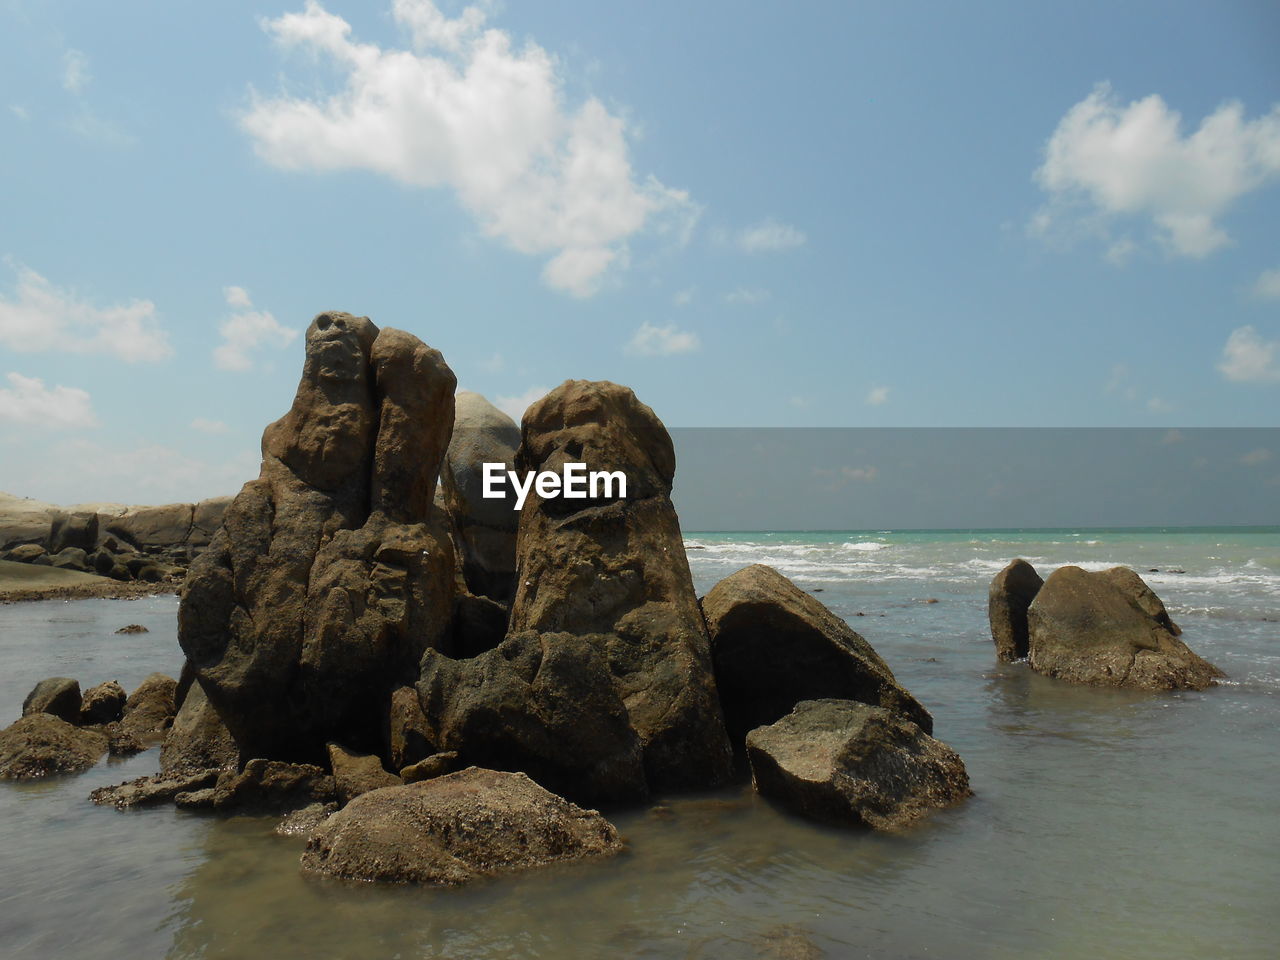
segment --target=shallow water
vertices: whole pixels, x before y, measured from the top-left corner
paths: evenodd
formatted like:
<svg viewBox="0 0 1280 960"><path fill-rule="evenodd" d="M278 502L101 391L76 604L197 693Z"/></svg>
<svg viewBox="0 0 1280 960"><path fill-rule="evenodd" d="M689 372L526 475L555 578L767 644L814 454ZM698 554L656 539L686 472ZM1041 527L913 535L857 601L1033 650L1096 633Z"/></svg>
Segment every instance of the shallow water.
<svg viewBox="0 0 1280 960"><path fill-rule="evenodd" d="M781 814L743 789L671 800L655 808L611 814L631 846L617 861L556 868L458 890L398 889L304 878L297 869L301 840L274 837L274 820L210 817L166 808L122 813L87 803L90 789L154 771L156 751L74 777L31 785L0 784L0 842L5 868L0 893L0 953L5 956L332 957L536 957L713 958L754 957L1138 958L1274 956L1275 909L1280 900L1280 767L1275 758L1280 711L1280 532L1175 533L1105 531L687 535L699 592L747 562L771 562L852 622L935 715L936 734L956 748L967 763L976 796L904 837L881 837L815 827ZM1164 598L1190 646L1229 672L1228 683L1205 692L1159 696L1070 686L995 662L985 623L985 589L992 574L1015 554L1034 559L1043 574L1059 563L1132 564ZM177 671L174 597L143 600L21 604L0 609L0 718L17 717L23 695L40 677L62 673L89 684L116 677L130 690L150 670ZM132 621L148 625L150 634L116 637L114 629Z"/></svg>

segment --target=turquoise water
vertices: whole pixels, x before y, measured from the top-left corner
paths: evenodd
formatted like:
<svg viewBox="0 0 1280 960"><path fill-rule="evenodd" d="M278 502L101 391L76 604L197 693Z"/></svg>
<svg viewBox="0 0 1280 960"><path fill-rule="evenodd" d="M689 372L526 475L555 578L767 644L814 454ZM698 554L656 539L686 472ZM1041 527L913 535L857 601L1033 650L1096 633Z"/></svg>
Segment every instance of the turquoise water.
<svg viewBox="0 0 1280 960"><path fill-rule="evenodd" d="M166 809L121 813L90 806L89 790L155 769L155 752L71 778L33 785L0 784L0 844L6 867L0 893L0 955L19 957L193 957L710 958L803 956L999 960L1046 958L1272 958L1280 890L1280 762L1280 528L1212 530L1103 530L685 534L698 592L752 561L771 563L851 621L935 715L936 732L965 758L976 796L903 837L880 837L820 828L787 817L740 788L610 815L630 841L630 853L612 862L526 874L459 891L396 889L311 880L297 872L300 841L271 836L273 820L218 819ZM1043 573L1067 561L1098 568L1122 562L1138 569L1165 601L1189 645L1227 671L1226 683L1209 691L1159 695L1068 686L995 661L985 623L986 583L1013 555L1030 558ZM24 692L41 676L67 673L89 684L117 675L128 687L151 669L177 670L173 598L0 606L0 718L16 718ZM127 622L146 622L152 634L118 638L111 631Z"/></svg>

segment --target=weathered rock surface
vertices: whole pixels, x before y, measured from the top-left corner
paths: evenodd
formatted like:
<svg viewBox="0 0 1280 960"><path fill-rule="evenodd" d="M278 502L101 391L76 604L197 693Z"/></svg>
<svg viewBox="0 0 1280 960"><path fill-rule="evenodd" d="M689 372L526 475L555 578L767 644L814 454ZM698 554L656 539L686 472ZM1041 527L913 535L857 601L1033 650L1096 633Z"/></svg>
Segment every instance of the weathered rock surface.
<svg viewBox="0 0 1280 960"><path fill-rule="evenodd" d="M608 497L602 485L585 499L542 498L533 489L521 512L517 552L517 589L511 610L509 632L569 633L593 639L609 667L632 725L640 739L649 787L658 790L710 787L730 777L733 762L712 674L709 642L694 591L677 519L670 497L675 465L671 439L657 416L628 389L609 382L567 381L525 412L516 471L560 471L564 462L584 462L590 471L620 471L626 475L626 498L616 487Z"/></svg>
<svg viewBox="0 0 1280 960"><path fill-rule="evenodd" d="M330 816L339 809L338 803L315 803L286 814L273 832L281 836L309 836Z"/></svg>
<svg viewBox="0 0 1280 960"><path fill-rule="evenodd" d="M455 397L454 425L441 476L443 493L454 527L468 590L476 596L486 596L505 603L511 599L515 584L516 536L520 515L514 508L515 496L509 484L504 484L505 498L484 498L482 466L485 462L502 463L505 470L513 469L516 452L521 438L520 429L511 418L488 402L481 394L461 390Z"/></svg>
<svg viewBox="0 0 1280 960"><path fill-rule="evenodd" d="M822 604L769 566L756 564L736 572L715 585L701 603L711 638L717 684L730 736L739 744L749 731L785 716L800 701L830 698L857 701L903 714L927 732L932 732L932 716L895 678L893 672L868 642Z"/></svg>
<svg viewBox="0 0 1280 960"><path fill-rule="evenodd" d="M1181 630L1173 623L1160 600L1133 570L1121 566L1094 573L1071 565L1057 570L1047 579L1028 610L1030 666L1038 672L1068 681L1153 690L1204 689L1224 673L1194 653L1177 637Z"/></svg>
<svg viewBox="0 0 1280 960"><path fill-rule="evenodd" d="M755 789L797 813L822 822L893 831L910 826L931 810L957 803L971 794L966 770L957 753L899 713L855 701L827 699L803 702L778 722L752 730L745 739Z"/></svg>
<svg viewBox="0 0 1280 960"><path fill-rule="evenodd" d="M335 743L329 743L328 752L339 801L345 805L357 796L375 789L404 784L401 778L386 771L377 755L355 753Z"/></svg>
<svg viewBox="0 0 1280 960"><path fill-rule="evenodd" d="M88 512L66 513L56 512L52 515L47 543L50 555L57 555L68 548L76 548L86 553L94 550L97 544L99 527L99 520L96 513Z"/></svg>
<svg viewBox="0 0 1280 960"><path fill-rule="evenodd" d="M146 746L161 742L176 711L175 698L177 683L173 678L161 673L152 673L130 694L124 705L120 722L121 730Z"/></svg>
<svg viewBox="0 0 1280 960"><path fill-rule="evenodd" d="M120 720L124 708L127 701L127 693L117 681L107 681L90 688L84 692L79 713L79 722L83 724L106 724Z"/></svg>
<svg viewBox="0 0 1280 960"><path fill-rule="evenodd" d="M52 677L39 681L24 699L22 713L23 717L41 714L50 714L72 724L79 724L82 698L78 681L64 677Z"/></svg>
<svg viewBox="0 0 1280 960"><path fill-rule="evenodd" d="M91 767L107 752L108 736L93 730L79 728L52 714L37 713L24 716L0 732L0 778L15 779L33 779L52 774L81 772Z"/></svg>
<svg viewBox="0 0 1280 960"><path fill-rule="evenodd" d="M179 807L194 809L202 808L246 814L282 814L318 803L324 804L336 801L337 793L334 778L318 766L307 764L298 764L255 758L246 763L242 771L222 771L213 787L178 793L174 799Z"/></svg>
<svg viewBox="0 0 1280 960"><path fill-rule="evenodd" d="M303 870L348 879L456 885L484 876L548 864L615 855L624 848L614 827L596 812L584 810L543 789L525 775L470 768L453 774L401 787L388 788L364 794L321 824L309 839L301 860Z"/></svg>
<svg viewBox="0 0 1280 960"><path fill-rule="evenodd" d="M454 751L444 751L426 758L402 769L399 774L404 783L415 783L441 776L454 772L462 765L458 754Z"/></svg>
<svg viewBox="0 0 1280 960"><path fill-rule="evenodd" d="M423 657L418 693L427 722L427 740L439 750L456 752L464 764L528 773L550 789L583 803L605 803L643 799L648 793L640 743L604 655L608 643L602 637L565 634L539 634L531 631L510 636L493 650L469 660L454 660L432 650Z"/></svg>
<svg viewBox="0 0 1280 960"><path fill-rule="evenodd" d="M117 785L102 787L91 792L90 800L96 804L114 806L120 809L161 804L173 801L178 794L208 788L214 786L220 772L216 770L201 770L180 775L143 777Z"/></svg>
<svg viewBox="0 0 1280 960"><path fill-rule="evenodd" d="M431 514L434 489L452 425L455 378L438 353L402 331L380 330L367 319L330 311L317 316L309 328L303 373L291 411L264 431L262 472L233 499L209 548L190 567L179 612L179 641L201 683L245 755L320 760L328 740L338 738L356 748L375 749L381 744L390 691L414 674L423 650L441 645L452 609L453 553L442 519Z"/></svg>
<svg viewBox="0 0 1280 960"><path fill-rule="evenodd" d="M988 606L989 623L998 658L1002 661L1011 662L1028 657L1028 634L1027 611L1044 582L1031 564L1019 558L1012 561L994 577L989 587Z"/></svg>
<svg viewBox="0 0 1280 960"><path fill-rule="evenodd" d="M202 686L197 682L191 685L164 739L160 754L160 767L162 774L171 775L209 769L225 770L234 768L239 762L239 750L227 727L205 694Z"/></svg>

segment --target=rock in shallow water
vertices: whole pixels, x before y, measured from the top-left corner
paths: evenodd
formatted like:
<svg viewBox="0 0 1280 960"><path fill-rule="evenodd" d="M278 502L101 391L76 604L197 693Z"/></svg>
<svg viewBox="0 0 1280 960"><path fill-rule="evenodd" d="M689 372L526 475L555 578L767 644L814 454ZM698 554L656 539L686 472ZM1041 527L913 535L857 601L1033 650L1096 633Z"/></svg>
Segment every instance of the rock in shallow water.
<svg viewBox="0 0 1280 960"><path fill-rule="evenodd" d="M1043 584L1042 579L1031 564L1021 559L1015 559L997 574L990 584L988 599L988 618L999 661L1011 662L1028 656L1028 630L1027 611Z"/></svg>
<svg viewBox="0 0 1280 960"><path fill-rule="evenodd" d="M821 822L893 831L908 827L933 809L954 804L970 795L969 781L961 758L947 745L927 735L915 723L888 710L858 702L830 699L800 702L791 713L774 724L753 730L745 740L755 788L763 795L800 814Z"/></svg>
<svg viewBox="0 0 1280 960"><path fill-rule="evenodd" d="M33 779L52 774L77 773L94 766L108 749L108 737L97 731L79 728L52 714L40 713L23 717L0 732L0 778L15 779Z"/></svg>
<svg viewBox="0 0 1280 960"><path fill-rule="evenodd" d="M78 681L64 677L52 677L39 681L24 699L22 713L23 717L42 714L50 714L72 724L79 723L82 698Z"/></svg>
<svg viewBox="0 0 1280 960"><path fill-rule="evenodd" d="M106 724L119 720L127 700L127 693L117 681L107 681L91 688L83 693L80 711L80 722L84 724Z"/></svg>
<svg viewBox="0 0 1280 960"><path fill-rule="evenodd" d="M1177 636L1182 632L1173 622L1159 599L1133 570L1122 566L1094 573L1069 565L1054 572L1045 582L1028 609L1029 661L1032 668L1042 674L1074 682L1153 690L1205 689L1224 673L1194 653Z"/></svg>
<svg viewBox="0 0 1280 960"><path fill-rule="evenodd" d="M179 794L214 786L220 772L211 769L181 775L144 777L117 785L98 788L90 793L90 800L97 804L114 806L118 809L154 805L171 801Z"/></svg>
<svg viewBox="0 0 1280 960"><path fill-rule="evenodd" d="M582 809L540 787L525 775L472 768L449 775L400 787L385 788L361 795L321 824L310 837L301 859L302 870L347 879L446 885L459 885L480 877L554 863L616 855L624 848L615 828L597 812Z"/></svg>
<svg viewBox="0 0 1280 960"><path fill-rule="evenodd" d="M355 753L335 743L329 743L328 753L339 799L344 805L363 793L390 786L403 785L401 778L386 771L377 755Z"/></svg>
<svg viewBox="0 0 1280 960"><path fill-rule="evenodd" d="M800 701L830 698L854 700L900 712L930 733L933 717L896 679L890 669L866 640L850 628L846 622L769 566L756 564L738 571L715 585L701 603L711 637L717 685L731 738L739 745L749 731L782 718Z"/></svg>

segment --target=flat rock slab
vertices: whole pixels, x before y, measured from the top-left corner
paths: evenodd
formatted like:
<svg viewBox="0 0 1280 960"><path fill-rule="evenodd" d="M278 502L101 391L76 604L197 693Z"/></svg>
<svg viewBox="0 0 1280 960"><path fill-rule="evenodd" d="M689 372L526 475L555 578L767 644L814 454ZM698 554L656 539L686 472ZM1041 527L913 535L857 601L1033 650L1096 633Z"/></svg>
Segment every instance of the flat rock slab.
<svg viewBox="0 0 1280 960"><path fill-rule="evenodd" d="M41 713L23 717L0 732L0 779L36 779L50 774L75 773L89 769L108 751L108 736L95 731L79 728L53 715Z"/></svg>
<svg viewBox="0 0 1280 960"><path fill-rule="evenodd" d="M347 879L458 886L480 877L550 864L616 855L624 848L615 828L597 812L582 809L540 787L524 774L500 772L473 767L456 773L400 787L390 787L363 794L321 824L309 838L300 862L304 871Z"/></svg>
<svg viewBox="0 0 1280 960"><path fill-rule="evenodd" d="M216 783L219 773L215 768L182 775L144 777L117 785L98 788L90 793L90 800L96 804L113 806L119 809L154 805L173 801L178 794L211 787Z"/></svg>
<svg viewBox="0 0 1280 960"><path fill-rule="evenodd" d="M931 810L955 804L972 794L963 762L951 748L925 733L912 721L889 710L854 701L816 700L798 703L792 713L773 724L755 729L745 739L754 784L759 793L802 815L821 822L896 832L914 824Z"/></svg>

